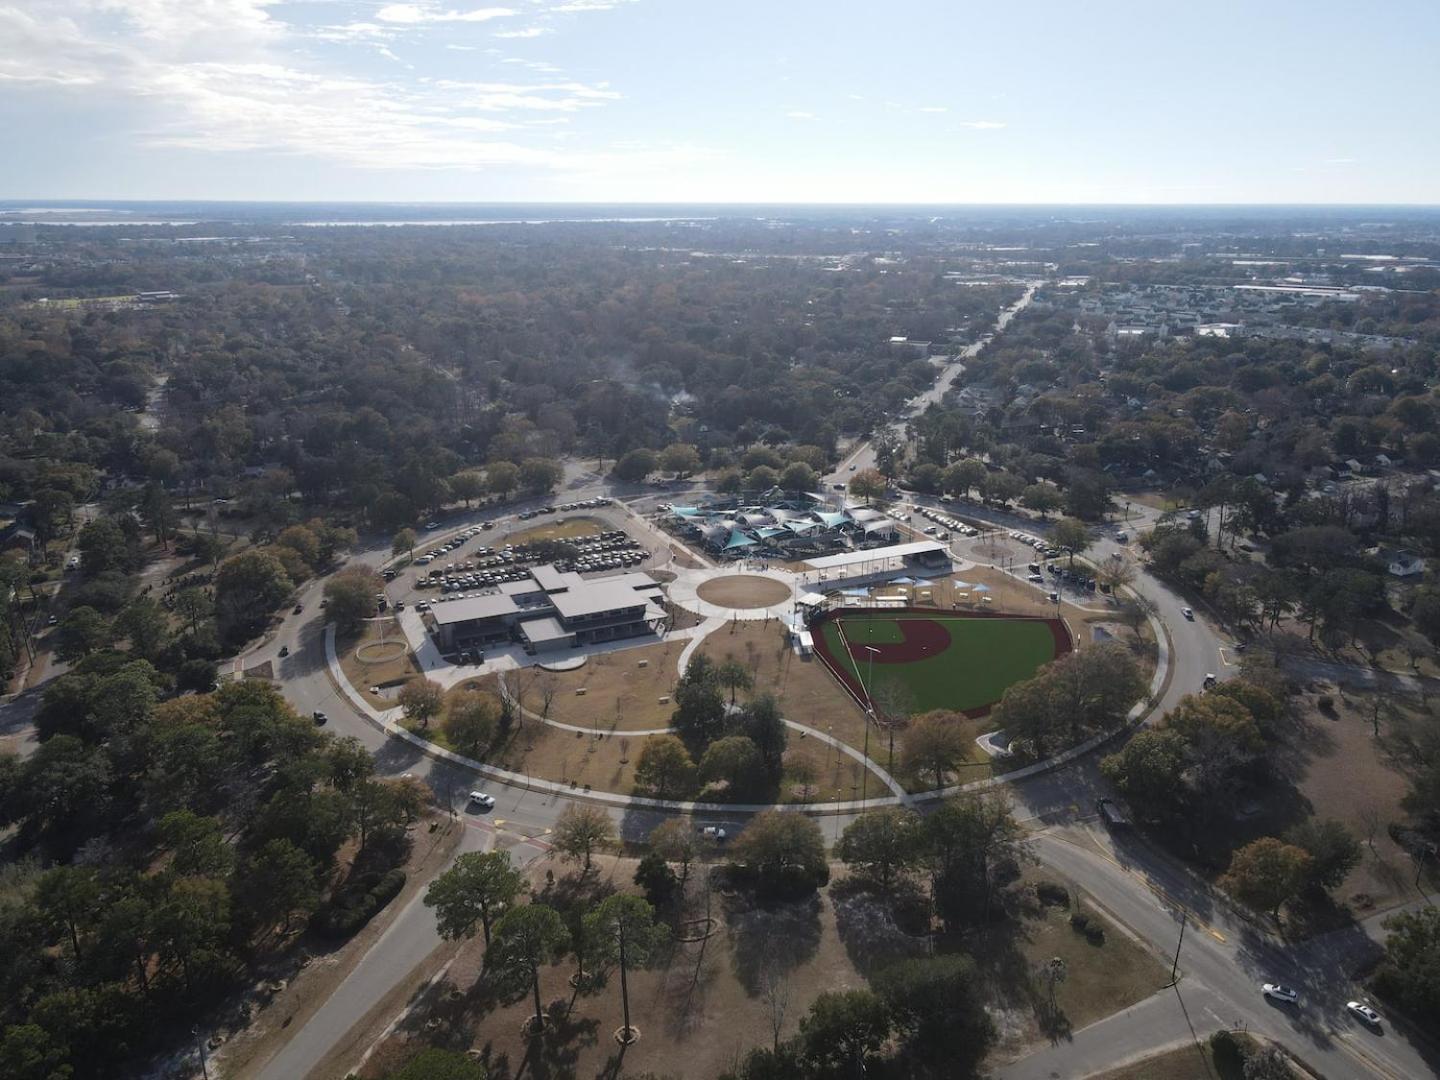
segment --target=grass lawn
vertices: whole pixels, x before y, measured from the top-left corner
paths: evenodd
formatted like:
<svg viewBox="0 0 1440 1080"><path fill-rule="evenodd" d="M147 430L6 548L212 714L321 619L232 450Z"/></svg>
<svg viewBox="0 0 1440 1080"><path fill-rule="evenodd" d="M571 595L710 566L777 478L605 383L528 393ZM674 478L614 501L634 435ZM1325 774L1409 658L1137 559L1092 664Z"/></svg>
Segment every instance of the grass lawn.
<svg viewBox="0 0 1440 1080"><path fill-rule="evenodd" d="M707 636L698 650L717 662L735 658L751 673L755 689L774 694L785 718L817 729L860 749L865 745L865 721L859 708L820 660L814 657L798 657L787 643L778 622L759 620L729 624ZM854 761L845 757L837 760L832 753L816 781L821 791L809 801L834 800L836 789L852 788L859 782ZM990 778L991 768L985 754L972 742L972 761L952 776L951 782L966 783ZM871 758L884 766L890 757L886 733L872 728L870 735ZM934 786L933 774L915 777L900 775L896 777L912 791L922 791ZM901 772L898 762L903 752L904 730L895 735L896 774ZM792 751L799 751L807 741L792 731L788 742ZM974 721L970 739L986 730L985 720ZM798 795L787 795L787 801L802 801Z"/></svg>
<svg viewBox="0 0 1440 1080"><path fill-rule="evenodd" d="M1164 986L1170 972L1159 960L1081 895L1078 909L1105 928L1104 939L1097 944L1070 926L1070 917L1077 907L1043 906L1028 914L979 932L970 945L1003 1010L996 1018L1001 1034L1000 1053L1016 1057L1040 1039L1062 1037L1153 995ZM1048 994L1034 974L1040 965L1057 956L1065 961L1067 976L1055 989L1055 1013L1050 1012ZM1043 868L1031 868L1023 876L1028 883L1047 878Z"/></svg>
<svg viewBox="0 0 1440 1080"><path fill-rule="evenodd" d="M541 1001L555 1022L544 1036L527 1046L520 1026L533 1007L527 993L497 994L482 977L483 944L479 937L442 948L442 955L455 960L433 987L408 998L409 1013L396 1025L394 1012L371 1015L362 1044L389 1025L360 1077L380 1078L427 1045L479 1050L496 1076L573 1077L635 1075L714 1077L755 1045L769 1045L774 1014L763 989L767 976L776 979L785 1003L778 1025L780 1038L791 1038L816 995L824 991L864 987L870 975L897 960L927 955L933 944L899 927L886 901L847 887L845 870L837 866L833 883L810 899L758 906L745 895L706 888L706 862L723 855L710 851L693 867L681 925L692 932L708 914L713 921L710 935L702 940L673 941L653 968L629 972L631 1016L643 1035L619 1060L612 1034L622 1021L617 978L576 994L567 981L575 966L571 957L541 970ZM1017 1055L1043 1038L1035 1019L1034 962L1061 954L1069 963L1069 978L1058 989L1061 1008L1077 1028L1149 995L1164 980L1162 966L1109 923L1104 945L1090 946L1059 917L1042 916L994 930L1012 943L1013 974L1027 987L1015 994L1008 978L993 978L986 959L984 989L1003 1037L991 1064ZM538 899L561 909L587 909L612 892L634 892L635 859L602 854L588 876L552 855L532 862L526 870ZM512 847L521 837L502 828L496 849ZM1048 939L1062 931L1080 944ZM1013 949L1017 935L1034 940Z"/></svg>
<svg viewBox="0 0 1440 1080"><path fill-rule="evenodd" d="M676 706L669 700L678 677L678 657L688 641L679 640L591 655L582 666L572 671L548 672L536 667L506 673L506 682L513 694L524 684L524 707L557 721L584 727L596 725L603 729L638 730L668 727ZM545 711L545 696L550 695L548 715Z"/></svg>
<svg viewBox="0 0 1440 1080"><path fill-rule="evenodd" d="M1224 1068L1216 1062L1207 1039L1202 1042L1189 1044L1156 1054L1125 1066L1094 1076L1090 1080L1242 1080L1242 1074L1232 1068ZM1241 1033L1234 1036L1248 1054L1257 1048L1249 1036Z"/></svg>
<svg viewBox="0 0 1440 1080"><path fill-rule="evenodd" d="M637 761L650 737L628 734L623 728L611 730L612 714L603 714L597 733L579 733L555 728L533 718L525 720L481 755L486 763L544 780L624 794L636 794L634 772ZM859 763L817 740L802 739L792 731L784 758L785 775L776 799L781 802L816 803L860 797L861 781ZM456 750L444 733L443 717L436 717L426 728L405 719L399 721L406 729L446 749ZM462 681L447 693L448 700L473 691L496 695L498 691L494 675ZM748 797L729 799L723 791L709 790L691 795L709 801L748 801ZM525 707L539 709L538 695L531 689ZM869 782L869 793L881 792L881 782L873 776Z"/></svg>
<svg viewBox="0 0 1440 1080"><path fill-rule="evenodd" d="M750 673L755 689L774 694L784 717L830 734L856 747L862 746L864 739L863 719L859 708L818 658L797 656L788 643L785 629L778 620L748 620L729 623L708 635L696 651L717 662L733 659L741 662Z"/></svg>
<svg viewBox="0 0 1440 1080"><path fill-rule="evenodd" d="M421 674L407 646L396 658L376 663L361 661L356 654L360 646L381 641L381 624L377 619L366 623L363 631L356 637L336 640L336 648L342 672L354 688L373 706L383 710L396 705L394 690L397 685ZM396 620L392 617L386 620L384 627L384 641L405 644L405 638ZM390 688L390 693L377 695L370 692L373 687Z"/></svg>
<svg viewBox="0 0 1440 1080"><path fill-rule="evenodd" d="M704 888L705 866L698 863L692 871L686 915L692 918L714 917L714 931L704 940L672 943L653 968L628 972L631 1018L643 1035L621 1058L612 1034L622 1022L618 976L612 973L604 984L576 994L566 981L576 967L569 957L540 971L541 999L555 1020L547 1034L529 1044L521 1036L521 1022L534 1010L529 995L497 995L480 976L484 945L479 936L446 950L457 959L434 986L414 998L414 1011L388 1034L358 1075L366 1079L381 1077L427 1045L481 1049L493 1076L539 1078L619 1076L714 1077L733 1065L736 1055L771 1041L770 1012L759 984L767 967L783 981L788 1003L781 1022L781 1038L797 1034L799 1020L820 991L865 985L850 951L856 914L838 907L824 890L812 900L761 908ZM581 879L575 866L551 857L532 863L527 873L538 897L560 908L589 908L612 892L634 893L635 859L600 855L591 874ZM546 870L554 872L554 884L547 884Z"/></svg>
<svg viewBox="0 0 1440 1080"><path fill-rule="evenodd" d="M516 545L552 540L563 540L596 535L606 530L607 526L599 520L588 517L568 517L524 530L505 537L506 542Z"/></svg>
<svg viewBox="0 0 1440 1080"><path fill-rule="evenodd" d="M949 643L937 653L912 661L874 664L873 673L875 687L891 682L904 686L913 700L915 712L945 709L964 711L994 704L1009 686L1028 677L1055 657L1055 639L1049 625L1038 621L983 618L971 619L914 615L913 619L937 623L948 633ZM822 633L831 653L863 688L872 674L872 666L851 653L867 644L897 644L903 640L903 616L844 615L823 625Z"/></svg>
<svg viewBox="0 0 1440 1080"><path fill-rule="evenodd" d="M1389 834L1388 824L1409 819L1400 803L1408 789L1401 731L1407 720L1422 725L1429 722L1411 701L1392 695L1381 696L1380 737L1377 741L1372 720L1377 697L1374 692L1318 686L1295 696L1303 722L1288 734L1282 760L1297 792L1292 811L1296 819L1308 816L1341 821L1363 844L1362 860L1333 895L1360 917L1420 898L1410 857ZM1333 697L1334 705L1328 711L1318 708L1318 698L1326 692ZM1288 807L1282 798L1275 808L1281 815Z"/></svg>

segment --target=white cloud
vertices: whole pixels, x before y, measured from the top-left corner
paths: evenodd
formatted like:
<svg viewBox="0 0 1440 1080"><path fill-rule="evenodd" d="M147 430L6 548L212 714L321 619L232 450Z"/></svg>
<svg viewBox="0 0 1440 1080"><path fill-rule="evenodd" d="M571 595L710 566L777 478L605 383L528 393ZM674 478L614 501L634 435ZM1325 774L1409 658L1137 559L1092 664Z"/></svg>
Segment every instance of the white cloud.
<svg viewBox="0 0 1440 1080"><path fill-rule="evenodd" d="M917 110L922 113L928 113L941 114L946 113L950 110L945 106L922 106Z"/></svg>
<svg viewBox="0 0 1440 1080"><path fill-rule="evenodd" d="M608 11L619 7L626 3L634 2L634 0L567 0L559 4L552 6L549 10L556 12L567 13L594 12Z"/></svg>
<svg viewBox="0 0 1440 1080"><path fill-rule="evenodd" d="M394 77L360 76L321 62L307 46L317 38L364 43L395 60L386 45L413 24L365 22L318 28L296 26L271 18L277 4L259 0L46 0L44 16L22 12L0 0L0 84L8 95L52 95L125 107L132 119L129 133L139 145L212 153L243 152L318 157L365 169L476 169L520 165L552 172L617 169L615 152L585 150L582 130L562 151L553 138L574 117L622 97L607 83L559 79L550 65L527 61L527 71L546 71L529 80L463 81L419 78L397 69ZM448 5L389 5L419 11L430 21L445 20L457 12ZM471 16L510 9L484 8L457 14ZM647 162L664 155L650 150Z"/></svg>
<svg viewBox="0 0 1440 1080"><path fill-rule="evenodd" d="M1358 163L1358 159L1346 157L1334 158L1324 160L1326 165L1349 165Z"/></svg>
<svg viewBox="0 0 1440 1080"><path fill-rule="evenodd" d="M977 130L994 130L1006 128L1007 124L1002 122L986 120L961 121L959 127Z"/></svg>
<svg viewBox="0 0 1440 1080"><path fill-rule="evenodd" d="M552 111L571 112L600 105L605 101L618 99L621 95L602 84L593 86L576 82L540 84L522 84L437 80L432 85L452 95L451 103L454 107L488 111Z"/></svg>
<svg viewBox="0 0 1440 1080"><path fill-rule="evenodd" d="M816 119L816 114L808 111L800 110L791 110L784 113L785 118L800 120L805 120Z"/></svg>
<svg viewBox="0 0 1440 1080"><path fill-rule="evenodd" d="M440 8L432 4L422 3L394 3L381 8L376 14L376 18L383 22L411 25L435 23L455 23L484 22L499 18L515 16L519 13L513 9L496 7L471 9L467 11Z"/></svg>
<svg viewBox="0 0 1440 1080"><path fill-rule="evenodd" d="M531 71L542 74L558 74L561 69L555 65L548 62L533 60L521 57L504 57L499 62L504 64L521 66Z"/></svg>
<svg viewBox="0 0 1440 1080"><path fill-rule="evenodd" d="M400 33L395 27L366 22L355 22L345 24L322 26L310 31L310 36L323 40L335 42L366 42L392 40Z"/></svg>
<svg viewBox="0 0 1440 1080"><path fill-rule="evenodd" d="M513 39L526 39L535 38L553 32L553 28L543 27L530 27L509 31L496 31L493 36L498 38Z"/></svg>
<svg viewBox="0 0 1440 1080"><path fill-rule="evenodd" d="M44 5L46 9L62 9L68 7L88 8L115 15L142 35L171 45L209 39L217 43L274 38L284 31L282 25L271 19L266 9L275 7L281 0L87 0L76 3L58 2Z"/></svg>

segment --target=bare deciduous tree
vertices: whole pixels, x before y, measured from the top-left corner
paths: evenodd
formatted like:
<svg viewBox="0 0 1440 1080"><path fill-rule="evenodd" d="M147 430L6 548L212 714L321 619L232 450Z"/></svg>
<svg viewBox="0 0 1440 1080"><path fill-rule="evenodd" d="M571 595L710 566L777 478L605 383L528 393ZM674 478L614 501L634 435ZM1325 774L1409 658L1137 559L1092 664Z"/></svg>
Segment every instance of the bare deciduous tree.
<svg viewBox="0 0 1440 1080"><path fill-rule="evenodd" d="M790 1004L790 981L786 973L778 964L767 962L762 972L760 990L772 1036L772 1044L774 1051L778 1053L782 1033Z"/></svg>
<svg viewBox="0 0 1440 1080"><path fill-rule="evenodd" d="M558 691L558 683L553 673L545 672L537 677L538 687L542 706L541 713L542 717L548 718L553 701Z"/></svg>
<svg viewBox="0 0 1440 1080"><path fill-rule="evenodd" d="M1357 813L1358 820L1364 833L1366 845L1370 848L1372 855L1377 855L1374 841L1382 823L1382 815L1378 805L1373 802L1366 802L1359 807Z"/></svg>

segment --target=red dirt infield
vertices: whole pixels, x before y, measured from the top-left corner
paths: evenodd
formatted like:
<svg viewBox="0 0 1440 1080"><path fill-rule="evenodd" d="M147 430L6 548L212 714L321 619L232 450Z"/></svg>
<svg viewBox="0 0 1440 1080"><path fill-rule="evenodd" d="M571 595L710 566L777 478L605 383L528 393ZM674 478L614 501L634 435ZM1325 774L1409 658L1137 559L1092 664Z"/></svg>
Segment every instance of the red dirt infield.
<svg viewBox="0 0 1440 1080"><path fill-rule="evenodd" d="M904 641L897 643L881 643L873 646L863 642L846 642L850 655L858 661L869 662L871 649L876 650L873 659L875 664L906 663L935 656L950 646L952 640L949 631L939 622L928 619L907 619L896 621Z"/></svg>

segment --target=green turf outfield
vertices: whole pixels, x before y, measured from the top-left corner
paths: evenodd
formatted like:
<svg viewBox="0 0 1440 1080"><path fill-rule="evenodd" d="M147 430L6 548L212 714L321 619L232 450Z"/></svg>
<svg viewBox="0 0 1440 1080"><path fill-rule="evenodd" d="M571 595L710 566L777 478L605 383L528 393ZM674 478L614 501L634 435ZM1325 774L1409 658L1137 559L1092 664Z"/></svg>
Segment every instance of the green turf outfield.
<svg viewBox="0 0 1440 1080"><path fill-rule="evenodd" d="M950 645L937 655L901 663L876 663L872 669L876 693L882 684L896 681L907 690L916 713L937 709L972 710L996 703L1010 685L1025 679L1056 656L1056 643L1051 628L1043 621L999 618L947 619L943 615L932 619L949 631ZM826 622L820 627L831 655L839 659L859 685L864 686L871 670L864 661L851 658L840 635L853 646L901 642L899 621L906 616L854 615ZM913 618L933 618L917 614Z"/></svg>

